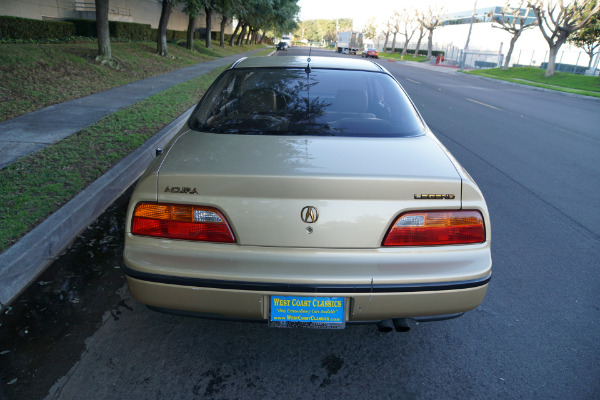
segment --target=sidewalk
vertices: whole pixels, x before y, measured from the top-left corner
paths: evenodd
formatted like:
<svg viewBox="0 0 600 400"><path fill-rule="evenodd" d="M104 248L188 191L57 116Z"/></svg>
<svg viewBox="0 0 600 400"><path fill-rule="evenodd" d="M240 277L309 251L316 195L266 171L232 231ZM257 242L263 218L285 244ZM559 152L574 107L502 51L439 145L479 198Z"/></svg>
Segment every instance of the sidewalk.
<svg viewBox="0 0 600 400"><path fill-rule="evenodd" d="M165 146L174 134L183 126L192 110L190 109L121 161L74 198L49 217L6 251L0 255L0 312L37 278L58 255L125 190L134 183L154 157L156 148ZM241 58L263 50L258 49L202 63L52 106L0 123L0 170L19 158L33 153L90 125L107 115L175 85L209 72L218 67L228 65Z"/></svg>
<svg viewBox="0 0 600 400"><path fill-rule="evenodd" d="M455 66L451 66L440 64L432 64L428 62L405 61L399 60L388 59L387 61L401 63L405 65L417 68L449 74L455 74L460 69ZM465 69L466 72L470 69Z"/></svg>
<svg viewBox="0 0 600 400"><path fill-rule="evenodd" d="M66 102L50 106L0 123L0 170L19 158L33 153L72 134L77 132L116 111L178 84L204 74L216 68L230 64L243 56L249 56L264 49L238 54L199 64L135 82Z"/></svg>

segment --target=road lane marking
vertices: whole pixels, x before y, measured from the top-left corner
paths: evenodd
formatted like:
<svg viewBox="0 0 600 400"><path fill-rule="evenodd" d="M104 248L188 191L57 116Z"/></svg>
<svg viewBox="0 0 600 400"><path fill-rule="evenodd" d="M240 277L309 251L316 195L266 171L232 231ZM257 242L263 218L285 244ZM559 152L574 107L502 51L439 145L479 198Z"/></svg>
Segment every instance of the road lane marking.
<svg viewBox="0 0 600 400"><path fill-rule="evenodd" d="M503 111L503 110L494 106L484 103L468 98L466 98L467 100L484 106L501 111Z"/></svg>
<svg viewBox="0 0 600 400"><path fill-rule="evenodd" d="M407 78L405 78L409 81L417 84L421 84L421 82L417 81Z"/></svg>

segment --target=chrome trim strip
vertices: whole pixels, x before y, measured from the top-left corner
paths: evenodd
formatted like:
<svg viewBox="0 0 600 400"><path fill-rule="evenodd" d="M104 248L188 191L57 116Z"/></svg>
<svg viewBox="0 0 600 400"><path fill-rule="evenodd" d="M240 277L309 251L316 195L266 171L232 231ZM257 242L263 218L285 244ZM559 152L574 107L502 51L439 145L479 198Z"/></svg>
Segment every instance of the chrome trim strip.
<svg viewBox="0 0 600 400"><path fill-rule="evenodd" d="M215 289L240 290L268 292L290 292L313 293L383 293L406 292L423 292L465 289L480 287L489 283L491 279L491 274L481 278L471 280L427 283L403 284L390 284L332 285L295 284L260 282L250 282L218 280L171 276L141 272L123 266L124 273L131 278L149 282L174 285L199 287Z"/></svg>

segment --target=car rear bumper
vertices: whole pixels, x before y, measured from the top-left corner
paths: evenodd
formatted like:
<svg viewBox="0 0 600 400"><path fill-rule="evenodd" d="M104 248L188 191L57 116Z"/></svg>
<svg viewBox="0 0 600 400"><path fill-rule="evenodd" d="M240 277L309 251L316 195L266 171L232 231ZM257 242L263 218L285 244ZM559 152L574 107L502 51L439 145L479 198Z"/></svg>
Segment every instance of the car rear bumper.
<svg viewBox="0 0 600 400"><path fill-rule="evenodd" d="M252 246L242 246L155 239L127 235L124 256L126 266L124 270L132 295L141 302L152 307L208 314L217 317L253 320L266 320L270 317L269 302L270 296L344 297L346 301L345 319L349 322L376 321L390 318L432 316L460 313L474 309L483 301L491 275L491 260L489 243L473 245L424 248L334 249L271 248Z"/></svg>
<svg viewBox="0 0 600 400"><path fill-rule="evenodd" d="M270 315L270 296L345 297L345 320L349 322L378 321L390 318L433 316L460 313L474 309L483 301L491 275L492 262L489 242L470 245L399 248L351 249L326 249L269 247L229 245L143 237L127 234L124 255L124 269L131 293L137 300L152 307L206 314L213 316L245 320L268 320Z"/></svg>
<svg viewBox="0 0 600 400"><path fill-rule="evenodd" d="M187 280L158 276L143 276L126 268L128 286L133 296L139 301L147 305L158 308L201 313L205 316L246 320L269 320L269 299L271 295L291 296L345 297L347 306L345 320L349 322L361 322L378 321L391 318L422 317L460 313L474 309L482 302L491 276L478 280L450 283L442 285L404 285L367 288L360 287L350 288L329 286L323 287L310 286L298 287L282 285L278 288L270 284L197 280Z"/></svg>

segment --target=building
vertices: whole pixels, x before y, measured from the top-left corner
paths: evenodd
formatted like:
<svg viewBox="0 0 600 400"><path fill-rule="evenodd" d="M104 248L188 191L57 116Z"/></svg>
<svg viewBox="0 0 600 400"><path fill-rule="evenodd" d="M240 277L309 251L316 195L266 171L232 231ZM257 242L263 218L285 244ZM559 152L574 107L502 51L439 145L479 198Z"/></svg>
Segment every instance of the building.
<svg viewBox="0 0 600 400"><path fill-rule="evenodd" d="M13 16L32 19L51 20L80 19L88 19L95 20L95 0L0 0L0 15ZM109 0L109 21L116 21L131 22L151 25L154 30L158 28L162 4L162 0ZM174 7L169 19L168 29L180 31L187 31L189 17L183 11L183 6L179 5ZM220 30L221 17L216 13L212 19L212 31ZM205 14L201 13L197 21L196 29L206 28ZM226 33L231 33L231 22Z"/></svg>
<svg viewBox="0 0 600 400"><path fill-rule="evenodd" d="M494 26L493 20L501 18L502 6L497 6L476 9L468 46L468 51L482 54L479 58L490 58L484 54L495 55L494 59L498 59L498 55L506 56L512 36L509 32ZM448 14L440 27L436 28L433 35L433 50L445 51L447 62L457 61L465 48L473 14L473 9L466 11ZM549 48L539 28L537 26L524 31L516 43L511 57L510 66L517 65L529 65L538 67L548 60ZM560 49L556 61L558 63L587 67L590 60L588 55L581 49L566 43ZM380 36L374 40L375 47L382 51L385 37ZM535 14L530 9L526 22L536 21ZM421 42L421 49L427 49L427 35ZM412 49L416 49L416 41L414 37L408 47ZM387 46L391 46L391 35ZM594 65L600 56L596 55Z"/></svg>

